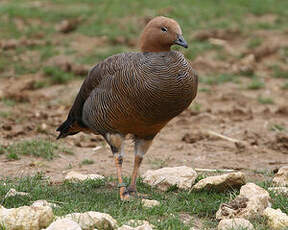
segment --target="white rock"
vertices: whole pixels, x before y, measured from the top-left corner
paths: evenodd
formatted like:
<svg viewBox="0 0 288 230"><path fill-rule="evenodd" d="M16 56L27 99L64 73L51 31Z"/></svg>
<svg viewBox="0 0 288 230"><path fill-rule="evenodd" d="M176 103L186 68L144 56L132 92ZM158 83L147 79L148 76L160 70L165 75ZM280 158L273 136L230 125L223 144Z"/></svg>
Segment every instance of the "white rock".
<svg viewBox="0 0 288 230"><path fill-rule="evenodd" d="M274 192L275 194L288 196L288 187L269 187L268 190Z"/></svg>
<svg viewBox="0 0 288 230"><path fill-rule="evenodd" d="M167 167L156 170L149 170L142 176L144 182L152 186L157 186L160 190L165 191L171 186L176 185L178 188L183 189L190 189L194 182L197 177L197 175L196 171L191 168L185 166L181 166L179 167Z"/></svg>
<svg viewBox="0 0 288 230"><path fill-rule="evenodd" d="M116 229L119 230L133 230L136 229L128 225L123 225L120 227Z"/></svg>
<svg viewBox="0 0 288 230"><path fill-rule="evenodd" d="M283 230L288 228L288 216L279 209L276 210L268 207L264 211L264 215L268 220L268 224L270 228L274 230L278 230L283 229Z"/></svg>
<svg viewBox="0 0 288 230"><path fill-rule="evenodd" d="M34 207L24 206L17 208L15 208L7 209L1 206L0 207L0 223L4 223L2 224L7 228L5 229L14 230L38 230L47 227L53 220L53 213L51 207L46 206L44 207Z"/></svg>
<svg viewBox="0 0 288 230"><path fill-rule="evenodd" d="M89 179L93 179L91 180L98 179L104 179L104 176L96 174L82 174L78 172L72 171L70 172L66 175L65 180L76 181L83 181Z"/></svg>
<svg viewBox="0 0 288 230"><path fill-rule="evenodd" d="M89 230L96 227L96 228L104 230L109 229L107 230L114 229L115 229L117 224L116 220L112 218L109 214L91 211L83 213L72 213L65 216L64 217L64 218L68 218L76 222L80 225L83 230Z"/></svg>
<svg viewBox="0 0 288 230"><path fill-rule="evenodd" d="M131 220L129 221L124 225L117 229L118 230L153 230L153 228L154 226L149 224L149 222L144 220Z"/></svg>
<svg viewBox="0 0 288 230"><path fill-rule="evenodd" d="M128 225L124 225L117 229L118 230L153 230L153 229L149 224L146 224L136 227L135 228Z"/></svg>
<svg viewBox="0 0 288 230"><path fill-rule="evenodd" d="M219 222L218 227L217 229L220 230L244 230L242 229L249 230L253 230L254 228L252 224L247 220L242 218L236 218L232 219L224 219Z"/></svg>
<svg viewBox="0 0 288 230"><path fill-rule="evenodd" d="M145 207L149 208L160 205L160 202L156 200L142 199L142 205Z"/></svg>
<svg viewBox="0 0 288 230"><path fill-rule="evenodd" d="M35 207L44 206L48 206L52 208L55 208L60 207L58 205L53 203L49 203L48 201L44 200L37 200L33 202L31 206Z"/></svg>
<svg viewBox="0 0 288 230"><path fill-rule="evenodd" d="M220 220L224 219L228 219L236 217L249 219L262 215L264 210L271 205L269 201L270 201L270 197L268 192L264 189L260 187L253 183L247 183L246 185L242 186L240 190L240 194L232 201L227 204L222 204L216 214L216 218Z"/></svg>
<svg viewBox="0 0 288 230"><path fill-rule="evenodd" d="M23 192L19 192L12 188L7 192L7 193L4 198L5 199L9 197L16 196L16 195L21 196L29 196L29 193Z"/></svg>
<svg viewBox="0 0 288 230"><path fill-rule="evenodd" d="M284 166L279 169L277 173L273 179L273 183L278 186L288 186L288 166Z"/></svg>
<svg viewBox="0 0 288 230"><path fill-rule="evenodd" d="M45 229L47 230L82 230L79 224L74 221L71 221L73 220L66 218L62 218L64 219L59 219L54 222L51 224L50 224L48 228Z"/></svg>
<svg viewBox="0 0 288 230"><path fill-rule="evenodd" d="M137 227L142 225L149 224L149 222L145 220L132 219L127 222L125 224L133 227Z"/></svg>
<svg viewBox="0 0 288 230"><path fill-rule="evenodd" d="M245 184L245 174L241 172L232 172L234 173L230 173L217 176L212 176L205 178L201 180L192 187L193 190L200 190L204 189L209 190L214 189L219 191L223 191L234 188L239 188L243 185Z"/></svg>

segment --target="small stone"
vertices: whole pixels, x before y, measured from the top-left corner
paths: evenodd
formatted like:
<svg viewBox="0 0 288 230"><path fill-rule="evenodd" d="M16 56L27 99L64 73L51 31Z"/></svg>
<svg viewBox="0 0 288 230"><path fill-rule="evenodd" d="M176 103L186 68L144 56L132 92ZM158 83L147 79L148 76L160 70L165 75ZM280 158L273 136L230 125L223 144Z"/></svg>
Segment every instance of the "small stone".
<svg viewBox="0 0 288 230"><path fill-rule="evenodd" d="M243 58L238 62L233 65L232 66L232 71L235 73L253 74L255 68L256 62L256 60L254 54L249 54Z"/></svg>
<svg viewBox="0 0 288 230"><path fill-rule="evenodd" d="M211 38L207 40L209 41L209 42L214 45L219 46L226 46L228 44L226 40L215 38Z"/></svg>
<svg viewBox="0 0 288 230"><path fill-rule="evenodd" d="M276 194L281 195L288 196L288 187L269 187L268 190L274 192Z"/></svg>
<svg viewBox="0 0 288 230"><path fill-rule="evenodd" d="M218 230L244 230L242 229L249 230L253 230L254 228L252 224L247 220L242 218L234 218L232 219L225 219L220 221L218 225Z"/></svg>
<svg viewBox="0 0 288 230"><path fill-rule="evenodd" d="M273 184L277 185L278 186L288 186L288 166L283 166L285 167L281 167L273 179Z"/></svg>
<svg viewBox="0 0 288 230"><path fill-rule="evenodd" d="M241 172L232 172L234 173L223 174L225 175L214 176L208 177L201 180L196 184L192 187L192 189L197 191L205 189L206 190L211 190L223 191L235 188L239 188L243 185L245 184L245 174Z"/></svg>
<svg viewBox="0 0 288 230"><path fill-rule="evenodd" d="M94 229L95 227L102 230L108 230L115 229L117 224L116 220L112 218L109 214L91 211L83 213L72 213L65 216L64 217L72 220L76 222L80 225L83 230L89 230L93 228Z"/></svg>
<svg viewBox="0 0 288 230"><path fill-rule="evenodd" d="M36 202L35 200L31 206L34 207L44 206L48 206L52 208L55 208L60 207L58 205L53 203L49 203L48 201L44 200L36 200Z"/></svg>
<svg viewBox="0 0 288 230"><path fill-rule="evenodd" d="M145 224L149 224L149 222L145 220L142 220L132 219L130 220L125 224L133 227L137 227Z"/></svg>
<svg viewBox="0 0 288 230"><path fill-rule="evenodd" d="M160 202L156 200L142 199L142 205L145 207L149 208L160 205Z"/></svg>
<svg viewBox="0 0 288 230"><path fill-rule="evenodd" d="M6 228L4 229L19 230L38 230L47 227L53 220L53 213L51 207L45 206L47 207L34 207L24 206L17 208L15 208L7 209L1 206L0 207L0 223L2 223Z"/></svg>
<svg viewBox="0 0 288 230"><path fill-rule="evenodd" d="M268 226L273 230L283 230L288 228L288 216L279 209L276 210L268 207L264 211L264 215L268 220Z"/></svg>
<svg viewBox="0 0 288 230"><path fill-rule="evenodd" d="M16 195L21 196L29 196L29 193L23 192L19 192L12 188L7 192L7 193L4 198L5 199L9 197L18 196Z"/></svg>
<svg viewBox="0 0 288 230"><path fill-rule="evenodd" d="M144 220L132 220L128 221L125 225L123 225L119 228L116 230L153 230L154 226L149 224L149 222Z"/></svg>
<svg viewBox="0 0 288 230"><path fill-rule="evenodd" d="M82 181L86 180L91 179L91 180L104 179L104 176L96 174L82 174L78 172L72 171L71 171L66 175L65 180L74 181Z"/></svg>
<svg viewBox="0 0 288 230"><path fill-rule="evenodd" d="M242 186L240 190L240 194L233 200L226 204L222 204L216 214L216 219L220 220L225 219L230 219L235 217L248 219L256 217L262 215L264 210L271 205L269 201L270 201L270 197L268 192L264 189L260 187L253 183L247 183L246 185Z"/></svg>
<svg viewBox="0 0 288 230"><path fill-rule="evenodd" d="M64 219L59 219L54 222L50 224L48 228L45 229L47 230L82 230L79 224L71 220L72 219L62 218Z"/></svg>
<svg viewBox="0 0 288 230"><path fill-rule="evenodd" d="M76 29L80 21L81 20L77 18L75 19L76 18L68 20L62 20L59 24L58 23L55 27L56 30L63 33L68 33Z"/></svg>
<svg viewBox="0 0 288 230"><path fill-rule="evenodd" d="M46 123L42 123L41 126L41 130L46 130L47 128L47 124Z"/></svg>
<svg viewBox="0 0 288 230"><path fill-rule="evenodd" d="M196 171L189 167L184 166L180 166L178 167L167 167L156 170L149 170L142 176L144 182L152 186L156 186L158 188L163 191L165 191L170 188L168 187L175 186L175 184L178 188L183 189L190 189L194 182L197 177L197 175Z"/></svg>

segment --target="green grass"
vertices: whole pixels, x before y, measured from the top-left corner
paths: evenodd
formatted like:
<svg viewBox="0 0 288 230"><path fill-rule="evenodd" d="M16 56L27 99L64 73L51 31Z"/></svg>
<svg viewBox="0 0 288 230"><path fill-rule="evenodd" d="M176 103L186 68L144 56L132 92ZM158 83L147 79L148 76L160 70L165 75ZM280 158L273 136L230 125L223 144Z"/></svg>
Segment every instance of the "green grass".
<svg viewBox="0 0 288 230"><path fill-rule="evenodd" d="M216 46L207 41L202 41L192 40L189 45L189 49L187 50L181 50L184 54L187 59L193 60L199 55L205 52L205 51L212 50L220 50L223 48L219 46ZM182 49L178 47L177 47L173 48L177 50Z"/></svg>
<svg viewBox="0 0 288 230"><path fill-rule="evenodd" d="M7 117L11 116L11 112L9 111L0 111L0 117L5 118L9 118Z"/></svg>
<svg viewBox="0 0 288 230"><path fill-rule="evenodd" d="M41 72L47 60L60 54L74 55L78 62L93 65L111 55L121 52L134 50L136 49L127 43L119 44L114 44L120 36L126 41L137 40L147 19L158 15L162 15L174 18L179 22L183 29L184 36L189 44L189 49L185 50L181 49L188 59L194 60L198 56L207 51L216 50L219 58L224 61L227 57L226 53L222 53L221 47L214 46L207 41L197 41L192 37L195 31L210 29L223 29L238 28L242 34L256 28L275 29L287 29L288 14L287 12L288 4L286 0L278 0L276 5L272 0L243 0L239 1L211 0L202 1L192 0L184 0L180 2L175 0L161 1L156 2L151 0L144 1L118 0L100 0L96 1L88 0L81 1L77 0L70 1L66 0L43 0L37 5L28 0L13 0L1 2L0 13L0 40L25 38L46 41L46 45L38 45L31 47L21 45L15 49L7 50L1 53L0 62L0 77L11 76L20 76L26 74ZM55 26L63 20L81 18L80 22L73 34L80 34L96 38L104 35L108 40L85 54L79 53L71 46L71 42L74 38L67 34L63 36L55 30ZM248 14L258 16L277 15L277 20L271 23L243 20ZM56 70L50 75L54 75L53 84L64 83L74 78L68 73L59 75ZM253 48L261 45L261 39L257 37L250 39L248 47ZM39 57L36 61L27 57L30 51L36 52ZM41 83L36 88L45 87L51 85ZM25 58L18 58L15 62L15 57L22 57L24 53Z"/></svg>
<svg viewBox="0 0 288 230"><path fill-rule="evenodd" d="M286 131L286 130L285 126L284 126L280 124L273 124L269 129L273 131Z"/></svg>
<svg viewBox="0 0 288 230"><path fill-rule="evenodd" d="M202 92L210 93L211 91L211 89L206 87L203 87L199 88L200 89L197 91Z"/></svg>
<svg viewBox="0 0 288 230"><path fill-rule="evenodd" d="M281 88L284 90L288 90L288 82L285 82Z"/></svg>
<svg viewBox="0 0 288 230"><path fill-rule="evenodd" d="M249 41L248 45L246 46L251 49L254 48L258 47L262 44L263 40L261 38L257 37L252 37Z"/></svg>
<svg viewBox="0 0 288 230"><path fill-rule="evenodd" d="M84 159L81 163L81 165L90 165L95 163L94 160L86 159Z"/></svg>
<svg viewBox="0 0 288 230"><path fill-rule="evenodd" d="M268 97L264 97L260 95L257 99L260 104L274 104L274 102L272 98Z"/></svg>
<svg viewBox="0 0 288 230"><path fill-rule="evenodd" d="M264 82L260 80L257 78L253 78L251 82L247 85L247 89L252 90L256 90L264 88L265 86Z"/></svg>
<svg viewBox="0 0 288 230"><path fill-rule="evenodd" d="M8 146L9 147L4 147L0 145L2 152L6 153L7 158L11 160L19 160L21 155L39 157L46 159L51 160L56 156L58 152L70 153L71 155L71 151L64 148L60 148L57 144L47 140L35 139L36 140L32 140L17 142Z"/></svg>
<svg viewBox="0 0 288 230"><path fill-rule="evenodd" d="M288 71L285 71L280 68L281 67L277 65L273 65L275 66L272 66L273 72L274 70L273 76L276 78L288 79Z"/></svg>
<svg viewBox="0 0 288 230"><path fill-rule="evenodd" d="M148 194L149 198L159 200L161 205L150 209L142 207L141 200L137 199L123 203L119 198L117 186L111 187L110 182L106 180L90 180L80 183L72 183L66 182L63 184L51 185L40 174L33 177L28 177L14 180L10 179L0 181L0 185L5 182L7 186L0 186L0 196L3 197L12 186L16 190L30 193L30 197L11 197L4 200L3 206L7 208L17 207L25 205L30 205L34 200L43 199L59 204L60 208L54 208L54 213L59 216L74 212L96 211L108 213L117 220L120 225L131 219L140 219L147 220L159 229L189 229L190 226L186 226L179 220L179 213L186 213L190 215L206 218L214 218L215 213L222 202L227 202L231 194L227 193L204 192L198 193L183 191L177 191L164 193L156 190L138 181L137 186L140 193Z"/></svg>
<svg viewBox="0 0 288 230"><path fill-rule="evenodd" d="M147 194L148 198L160 201L160 205L152 208L142 208L141 199L133 199L128 202L122 202L119 197L118 191L115 180L111 178L100 180L88 180L84 182L72 183L67 181L62 184L52 184L40 174L36 174L35 176L31 177L0 179L0 185L7 184L4 186L0 186L0 197L4 197L11 187L22 192L28 192L31 196L18 197L20 196L11 197L2 200L2 205L7 208L13 208L25 205L31 205L35 200L44 199L59 206L52 209L56 217L75 212L95 211L107 213L117 220L118 224L121 225L131 219L147 220L159 230L170 229L189 229L193 226L193 219L198 218L202 222L203 226L214 229L217 225L215 218L215 214L221 203L227 202L235 197L239 193L234 191L224 193L201 191L203 192L193 192L171 189L170 192L162 192L144 184L140 178L137 182L137 187L140 194ZM287 197L270 192L272 205L275 209L280 208L284 213L288 213L288 197ZM268 230L266 226L264 218L259 218L251 221L257 229ZM185 224L181 221L180 214L187 214L194 217L191 221ZM270 180L258 184L266 189L272 184ZM125 178L126 182L129 179Z"/></svg>
<svg viewBox="0 0 288 230"><path fill-rule="evenodd" d="M12 99L3 97L3 98L0 99L0 101L4 103L6 105L12 107L16 105L16 101Z"/></svg>
<svg viewBox="0 0 288 230"><path fill-rule="evenodd" d="M0 145L0 155L5 154L5 152L6 152L4 147Z"/></svg>
<svg viewBox="0 0 288 230"><path fill-rule="evenodd" d="M198 103L195 102L189 106L189 109L195 112L200 112L202 105Z"/></svg>
<svg viewBox="0 0 288 230"><path fill-rule="evenodd" d="M48 79L51 83L52 84L63 84L69 81L70 80L75 78L75 76L74 74L69 72L65 72L59 68L57 67L51 66L47 66L43 68L43 71L46 76L50 78ZM44 82L43 84L45 84Z"/></svg>
<svg viewBox="0 0 288 230"><path fill-rule="evenodd" d="M107 58L108 57L118 53L124 52L126 51L127 53L127 49L125 46L121 45L113 45L115 46L106 47L108 48L98 50L97 52L89 53L86 55L82 55L77 58L77 60L79 63L93 65ZM129 48L128 49L129 51Z"/></svg>
<svg viewBox="0 0 288 230"><path fill-rule="evenodd" d="M239 76L238 75L228 74L218 74L220 75L212 76L201 76L201 78L199 78L199 81L205 84L210 85L216 85L228 82L233 82L237 83L238 81Z"/></svg>

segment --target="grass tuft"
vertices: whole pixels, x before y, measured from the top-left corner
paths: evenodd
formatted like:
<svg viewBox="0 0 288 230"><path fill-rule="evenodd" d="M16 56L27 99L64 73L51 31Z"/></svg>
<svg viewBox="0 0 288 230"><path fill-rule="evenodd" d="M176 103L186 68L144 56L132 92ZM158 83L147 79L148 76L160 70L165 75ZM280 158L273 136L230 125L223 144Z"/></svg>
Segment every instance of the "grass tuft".
<svg viewBox="0 0 288 230"><path fill-rule="evenodd" d="M257 37L254 38L253 36L249 41L248 45L246 46L251 49L254 48L258 47L262 44L263 40L261 38Z"/></svg>
<svg viewBox="0 0 288 230"><path fill-rule="evenodd" d="M15 106L17 102L15 100L8 98L2 97L4 98L0 99L0 101L4 103L6 105L11 107Z"/></svg>
<svg viewBox="0 0 288 230"><path fill-rule="evenodd" d="M213 76L208 76L200 78L200 82L210 85L217 85L222 83L231 82L237 82L238 77L239 77L238 75L228 74L219 74L221 75Z"/></svg>
<svg viewBox="0 0 288 230"><path fill-rule="evenodd" d="M1 149L5 152L8 159L12 160L16 160L20 159L19 155L26 155L38 157L42 157L42 158L50 160L54 158L55 156L56 150L60 150L59 149L58 145L47 140L30 140L28 141L23 141L10 145L6 148L5 149L2 145Z"/></svg>
<svg viewBox="0 0 288 230"><path fill-rule="evenodd" d="M280 124L273 124L270 128L270 130L275 131L285 131L286 130L285 126L284 126Z"/></svg>
<svg viewBox="0 0 288 230"><path fill-rule="evenodd" d="M57 67L49 66L45 66L43 69L44 74L50 77L49 81L50 80L52 84L62 84L66 83L72 79L76 78L74 77L76 76L72 73L69 73L65 72L59 68Z"/></svg>
<svg viewBox="0 0 288 230"><path fill-rule="evenodd" d="M94 160L86 159L84 159L81 163L81 165L90 165L95 163Z"/></svg>
<svg viewBox="0 0 288 230"><path fill-rule="evenodd" d="M253 78L251 82L248 84L247 89L252 90L256 90L264 88L265 86L264 82L263 82L260 80L256 78Z"/></svg>
<svg viewBox="0 0 288 230"><path fill-rule="evenodd" d="M280 68L280 66L276 65L275 64L272 68L274 72L273 75L275 78L279 78L288 79L288 71L285 71Z"/></svg>
<svg viewBox="0 0 288 230"><path fill-rule="evenodd" d="M137 182L138 193L147 194L147 198L160 201L160 206L147 209L142 207L141 199L134 199L129 202L124 202L120 201L116 182L113 178L109 178L102 180L87 180L83 182L72 182L66 181L61 184L50 184L43 174L39 173L33 176L11 179L10 178L0 179L0 185L5 184L5 186L0 186L0 196L4 197L11 187L18 191L29 192L30 196L21 197L15 196L3 200L3 206L7 208L13 208L26 205L30 205L35 200L43 199L59 205L53 211L56 216L61 216L75 212L97 211L107 213L117 220L118 224L121 225L132 219L147 220L159 230L170 229L189 229L194 226L193 220L184 224L180 216L184 213L200 220L205 226L216 227L215 214L221 203L225 203L235 198L239 192L235 190L233 191L221 193L214 191L203 191L199 192L179 190L174 187L166 192L162 192L153 188L146 184L140 179ZM279 208L286 213L288 212L288 198L270 192L272 200L273 208ZM266 219L260 218L251 222L260 229L267 230L265 227ZM271 180L258 185L267 189L271 184ZM125 177L125 182L129 179Z"/></svg>
<svg viewBox="0 0 288 230"><path fill-rule="evenodd" d="M274 102L272 98L259 96L257 99L260 104L274 104Z"/></svg>
<svg viewBox="0 0 288 230"><path fill-rule="evenodd" d="M288 82L285 82L283 86L281 88L284 90L288 90Z"/></svg>

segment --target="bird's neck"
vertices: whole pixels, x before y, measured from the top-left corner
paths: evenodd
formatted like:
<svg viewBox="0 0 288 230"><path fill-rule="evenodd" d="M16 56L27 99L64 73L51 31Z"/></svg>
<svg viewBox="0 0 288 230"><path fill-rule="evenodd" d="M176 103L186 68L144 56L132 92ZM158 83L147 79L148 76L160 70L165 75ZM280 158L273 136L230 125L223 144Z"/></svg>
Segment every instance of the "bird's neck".
<svg viewBox="0 0 288 230"><path fill-rule="evenodd" d="M144 52L167 52L171 51L170 44L169 46L167 45L160 46L157 44L158 45L148 44L142 43L140 47L141 51Z"/></svg>

